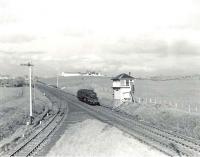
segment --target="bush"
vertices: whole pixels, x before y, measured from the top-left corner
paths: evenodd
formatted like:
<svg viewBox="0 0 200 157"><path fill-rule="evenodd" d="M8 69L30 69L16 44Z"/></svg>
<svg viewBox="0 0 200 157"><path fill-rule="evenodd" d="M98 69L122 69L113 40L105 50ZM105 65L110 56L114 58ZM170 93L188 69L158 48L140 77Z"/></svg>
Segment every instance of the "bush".
<svg viewBox="0 0 200 157"><path fill-rule="evenodd" d="M13 87L21 87L25 85L25 79L22 77L18 77L14 79L4 79L0 80L0 86Z"/></svg>

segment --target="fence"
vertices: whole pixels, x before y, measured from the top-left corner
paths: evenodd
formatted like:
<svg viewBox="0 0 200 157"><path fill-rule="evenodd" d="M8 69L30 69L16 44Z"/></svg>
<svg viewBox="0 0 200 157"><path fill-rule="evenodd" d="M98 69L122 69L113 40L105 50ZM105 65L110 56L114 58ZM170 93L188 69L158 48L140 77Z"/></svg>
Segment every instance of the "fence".
<svg viewBox="0 0 200 157"><path fill-rule="evenodd" d="M180 101L174 100L167 100L162 98L158 98L154 97L155 98L148 97L144 98L138 97L134 97L135 102L141 104L152 105L163 106L171 108L176 108L174 109L180 110L191 113L200 113L200 104L196 103L192 103L191 101L179 100Z"/></svg>
<svg viewBox="0 0 200 157"><path fill-rule="evenodd" d="M15 99L22 97L24 93L24 89L22 87L20 90L16 90L12 91L8 92L10 91L4 91L4 89L1 89L0 102L0 104L3 104ZM5 88L8 89L10 88ZM12 90L11 87L10 89Z"/></svg>

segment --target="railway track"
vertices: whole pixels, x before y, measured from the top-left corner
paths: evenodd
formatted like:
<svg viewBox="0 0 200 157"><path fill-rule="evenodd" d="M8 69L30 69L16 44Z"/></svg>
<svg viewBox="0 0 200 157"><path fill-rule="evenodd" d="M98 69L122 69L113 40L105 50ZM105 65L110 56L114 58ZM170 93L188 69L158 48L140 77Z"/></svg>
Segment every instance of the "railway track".
<svg viewBox="0 0 200 157"><path fill-rule="evenodd" d="M114 111L108 108L100 106L90 106L84 103L79 101L74 95L64 92L55 88L43 86L42 88L52 95L50 98L53 103L55 99L52 99L52 96L61 99L69 104L77 107L82 109L94 117L102 121L113 125L122 130L133 136L137 139L157 149L170 156L200 156L200 143L198 140L185 136L164 130L151 125L147 123L136 120L133 116L119 111ZM62 110L62 106L59 106L59 110L54 116L50 118L46 126L37 132L33 135L24 143L20 145L14 150L8 156L29 156L35 152L40 145L46 140L63 118L64 113L58 112Z"/></svg>
<svg viewBox="0 0 200 157"><path fill-rule="evenodd" d="M126 125L130 125L131 128L139 133L141 133L147 137L156 141L162 145L166 147L175 151L178 155L191 156L199 156L200 154L200 145L196 140L183 136L175 134L174 134L171 132L166 131L156 127L143 122L138 121L133 119L129 117L125 117L118 114L112 112L117 118L125 121L123 122L128 124ZM107 113L109 114L111 111L108 110Z"/></svg>
<svg viewBox="0 0 200 157"><path fill-rule="evenodd" d="M62 121L67 114L68 110L67 106L62 104L60 104L54 114L54 115L51 116L50 115L48 120L43 127L37 130L27 139L22 143L20 144L5 156L24 156L22 157L32 156L37 150L49 137L54 131ZM55 97L48 96L53 103L58 103L58 102L55 98Z"/></svg>
<svg viewBox="0 0 200 157"><path fill-rule="evenodd" d="M61 97L68 102L68 103L79 107L86 111L93 116L102 121L110 124L115 126L124 131L130 134L141 141L150 145L170 156L200 156L200 141L197 140L192 138L164 130L161 129L151 125L147 123L136 120L133 116L115 111L113 111L107 108L99 106L90 106L84 103L77 100L77 98L70 94L68 94L60 90L51 89L51 92L55 94L56 96Z"/></svg>
<svg viewBox="0 0 200 157"><path fill-rule="evenodd" d="M125 118L114 115L107 112L101 112L100 110L94 111L87 108L83 109L86 110L91 115L97 119L99 119L99 120L114 126L127 133L131 135L135 138L155 148L169 156L176 156L180 154L175 150L169 147L171 146L169 145L162 140L164 139L159 138L152 134L150 134L150 132L141 128L141 127L136 126L125 119ZM78 106L82 108L84 108L78 105L80 104L75 103L71 100L68 100L68 103ZM186 154L185 152L181 154ZM110 114L109 116L107 115Z"/></svg>

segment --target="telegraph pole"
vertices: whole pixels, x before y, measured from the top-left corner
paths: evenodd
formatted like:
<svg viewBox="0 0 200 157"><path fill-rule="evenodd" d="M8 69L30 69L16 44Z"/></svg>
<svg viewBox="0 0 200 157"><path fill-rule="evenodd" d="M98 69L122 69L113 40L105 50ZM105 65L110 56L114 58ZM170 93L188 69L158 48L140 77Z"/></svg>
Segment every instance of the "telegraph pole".
<svg viewBox="0 0 200 157"><path fill-rule="evenodd" d="M35 89L35 85L36 79L35 81L34 72L32 68L32 78L33 84L32 82L33 86L33 102L32 100L33 104L33 105L37 104L35 102L36 93ZM33 108L33 110L34 110L34 109Z"/></svg>
<svg viewBox="0 0 200 157"><path fill-rule="evenodd" d="M35 101L36 99L36 92L35 87L36 89L35 84L36 80L34 78L33 82L34 80L34 101L33 101L35 106L36 103Z"/></svg>
<svg viewBox="0 0 200 157"><path fill-rule="evenodd" d="M33 63L32 65L29 61L27 64L19 64L22 66L28 66L29 68L29 91L30 95L29 93L30 97L30 124L32 124L33 115L32 106L32 69Z"/></svg>
<svg viewBox="0 0 200 157"><path fill-rule="evenodd" d="M59 77L57 73L57 83L56 84L58 89L59 83Z"/></svg>

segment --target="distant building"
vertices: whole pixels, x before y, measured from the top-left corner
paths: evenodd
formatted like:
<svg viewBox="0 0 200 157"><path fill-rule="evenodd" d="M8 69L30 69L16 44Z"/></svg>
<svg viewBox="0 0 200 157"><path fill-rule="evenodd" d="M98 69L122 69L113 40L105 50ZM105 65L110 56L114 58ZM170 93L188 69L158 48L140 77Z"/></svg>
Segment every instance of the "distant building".
<svg viewBox="0 0 200 157"><path fill-rule="evenodd" d="M63 72L62 71L61 76L65 77L78 76L105 76L100 73L92 71L87 71L86 73L76 72Z"/></svg>
<svg viewBox="0 0 200 157"><path fill-rule="evenodd" d="M88 71L85 73L83 73L83 76L105 76L101 74L101 73L93 71Z"/></svg>
<svg viewBox="0 0 200 157"><path fill-rule="evenodd" d="M117 101L121 103L131 101L133 101L134 87L134 77L131 76L124 73L121 74L111 79L112 81L113 79L113 86L112 84L113 92L113 97L114 101Z"/></svg>
<svg viewBox="0 0 200 157"><path fill-rule="evenodd" d="M81 73L69 72L63 72L62 71L61 76L65 77L78 76L82 76L82 74Z"/></svg>
<svg viewBox="0 0 200 157"><path fill-rule="evenodd" d="M10 76L8 75L0 75L0 80L6 80L10 79Z"/></svg>

